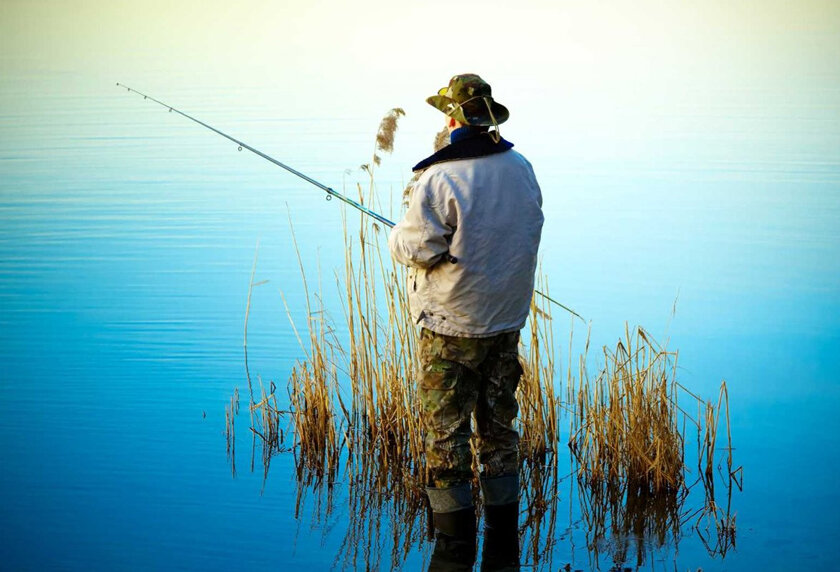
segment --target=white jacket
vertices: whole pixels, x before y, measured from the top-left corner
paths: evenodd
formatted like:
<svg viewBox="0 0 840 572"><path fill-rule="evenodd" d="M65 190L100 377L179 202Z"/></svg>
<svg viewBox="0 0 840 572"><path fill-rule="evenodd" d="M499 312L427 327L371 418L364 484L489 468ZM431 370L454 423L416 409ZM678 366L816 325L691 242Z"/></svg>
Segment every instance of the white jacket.
<svg viewBox="0 0 840 572"><path fill-rule="evenodd" d="M412 317L419 325L441 334L464 337L485 337L521 329L527 320L533 290L537 256L543 221L541 192L530 163L513 149L499 153L475 158L434 163L423 172L414 187L404 219L393 228L389 237L389 247L395 260L409 267L408 279L409 301Z"/></svg>

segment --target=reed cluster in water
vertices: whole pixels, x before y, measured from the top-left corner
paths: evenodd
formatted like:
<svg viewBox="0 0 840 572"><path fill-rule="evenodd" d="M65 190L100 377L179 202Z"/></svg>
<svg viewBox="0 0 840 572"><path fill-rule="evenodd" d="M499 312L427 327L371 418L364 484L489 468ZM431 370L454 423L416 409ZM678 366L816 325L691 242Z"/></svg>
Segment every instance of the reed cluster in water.
<svg viewBox="0 0 840 572"><path fill-rule="evenodd" d="M580 477L591 482L628 482L629 486L657 494L677 489L683 484L684 444L678 416L676 372L677 354L661 349L641 327L632 331L628 328L623 339L619 340L614 350L603 347L604 367L593 379L587 375L586 368L581 366L581 375L568 389L568 401L572 406L570 447L578 462Z"/></svg>
<svg viewBox="0 0 840 572"><path fill-rule="evenodd" d="M551 565L561 482L573 475L590 550L596 552L610 530L615 562L625 561L632 537L636 539L637 562L642 563L646 537L662 544L669 535L676 540L680 526L691 520L710 552L724 554L734 543L735 520L730 510L732 481L740 488L740 468L733 471L727 393L724 383L717 404L704 402L677 383L677 354L659 346L643 328L627 329L614 348L603 347L604 366L593 376L587 370L588 337L576 376L572 370L570 338L565 400L561 391L554 319L548 297L535 297L519 351L524 373L518 389L520 443L523 553L535 564ZM273 455L288 450L295 452L299 511L308 486L326 492L325 511L331 513L333 485L346 478L351 521L342 549L345 564L353 568L361 556L368 567L379 567L383 529L390 538L392 568L423 536L426 511L422 420L415 385L417 330L409 315L404 272L388 255L385 231L366 220L352 226L344 215L344 271L335 278L342 298L342 323L332 322L323 303L321 279L316 292L310 292L303 263L298 255L307 304L305 330L291 322L305 355L288 377L288 411L280 410L275 384L253 386L248 373L252 435L261 445L264 477ZM374 172L381 162L380 153L390 152L401 111L394 109L382 120L371 162L361 167L370 176L367 191L357 184L359 202L378 209ZM697 425L699 483L705 491L705 506L687 515L682 504L688 494L684 428L687 421ZM714 490L719 420L726 410L728 500L725 507L716 504ZM569 419L568 447L572 454L571 475L560 473L561 418L565 414ZM226 411L228 444L232 467L235 441L233 417L238 408L238 393ZM693 420L677 402L680 391L697 400L700 414ZM285 447L283 423L290 423L295 444ZM549 285L540 271L536 288L547 294ZM252 289L255 285L253 269L246 310L246 329Z"/></svg>
<svg viewBox="0 0 840 572"><path fill-rule="evenodd" d="M570 408L570 450L575 461L578 485L577 494L588 533L588 547L595 556L609 536L613 562L626 562L631 545L636 549L635 560L637 567L643 564L647 545L663 546L669 539L676 545L683 525L691 525L703 542L710 554L724 556L735 542L735 517L730 506L733 484L740 489L741 468L734 469L726 382L722 383L718 402L704 401L677 381L677 354L662 347L642 328L626 329L624 337L617 342L615 349L603 347L604 365L595 376L589 376L582 356L578 378L570 376L567 397ZM691 469L686 461L685 426L690 423L697 427L697 477L692 485L687 482ZM693 511L684 509L690 491L697 485L702 487L705 501L702 507ZM727 500L724 507L715 498L716 469L725 484ZM679 403L680 395L697 405L699 413L695 419ZM718 443L718 431L722 415L726 424L726 444L721 448ZM719 459L721 449L725 454L725 469Z"/></svg>

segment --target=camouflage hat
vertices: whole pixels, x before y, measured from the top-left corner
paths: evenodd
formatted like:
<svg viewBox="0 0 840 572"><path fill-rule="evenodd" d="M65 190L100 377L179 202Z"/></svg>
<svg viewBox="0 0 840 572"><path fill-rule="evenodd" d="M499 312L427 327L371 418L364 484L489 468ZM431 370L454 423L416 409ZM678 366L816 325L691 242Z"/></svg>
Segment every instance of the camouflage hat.
<svg viewBox="0 0 840 572"><path fill-rule="evenodd" d="M451 78L448 86L440 89L437 95L427 98L426 102L463 124L475 126L496 126L506 121L509 117L509 112L507 108L493 100L490 85L476 74L460 74Z"/></svg>

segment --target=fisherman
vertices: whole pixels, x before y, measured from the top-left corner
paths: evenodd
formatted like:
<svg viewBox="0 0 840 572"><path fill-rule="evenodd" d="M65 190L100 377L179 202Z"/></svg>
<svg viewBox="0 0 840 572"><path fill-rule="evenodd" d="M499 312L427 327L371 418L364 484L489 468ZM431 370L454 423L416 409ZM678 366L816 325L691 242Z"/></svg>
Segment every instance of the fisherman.
<svg viewBox="0 0 840 572"><path fill-rule="evenodd" d="M420 175L412 190L406 215L392 230L388 242L394 260L408 267L409 306L413 319L420 325L418 391L422 408L427 472L427 493L433 513L437 544L471 538L475 558L476 518L472 495L471 419L474 415L481 490L485 512L485 548L496 546L489 534L505 531L518 547L519 480L518 433L512 424L518 412L515 392L523 371L518 356L519 333L529 314L543 218L541 192L530 163L500 136L499 125L509 119L508 109L493 99L490 85L474 73L453 76L448 85L425 101L445 114L450 143L413 167Z"/></svg>

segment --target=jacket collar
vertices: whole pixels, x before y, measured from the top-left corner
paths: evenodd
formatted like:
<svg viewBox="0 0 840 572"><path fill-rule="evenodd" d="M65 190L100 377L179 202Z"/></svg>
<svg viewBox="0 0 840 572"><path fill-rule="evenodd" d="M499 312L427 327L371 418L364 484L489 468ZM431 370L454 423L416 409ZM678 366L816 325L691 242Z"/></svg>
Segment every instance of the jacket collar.
<svg viewBox="0 0 840 572"><path fill-rule="evenodd" d="M456 160L476 158L503 152L513 147L513 143L501 138L499 143L494 142L490 135L485 131L476 130L469 127L462 127L452 132L450 138L451 143L423 160L413 167L413 171L420 171L434 164Z"/></svg>

